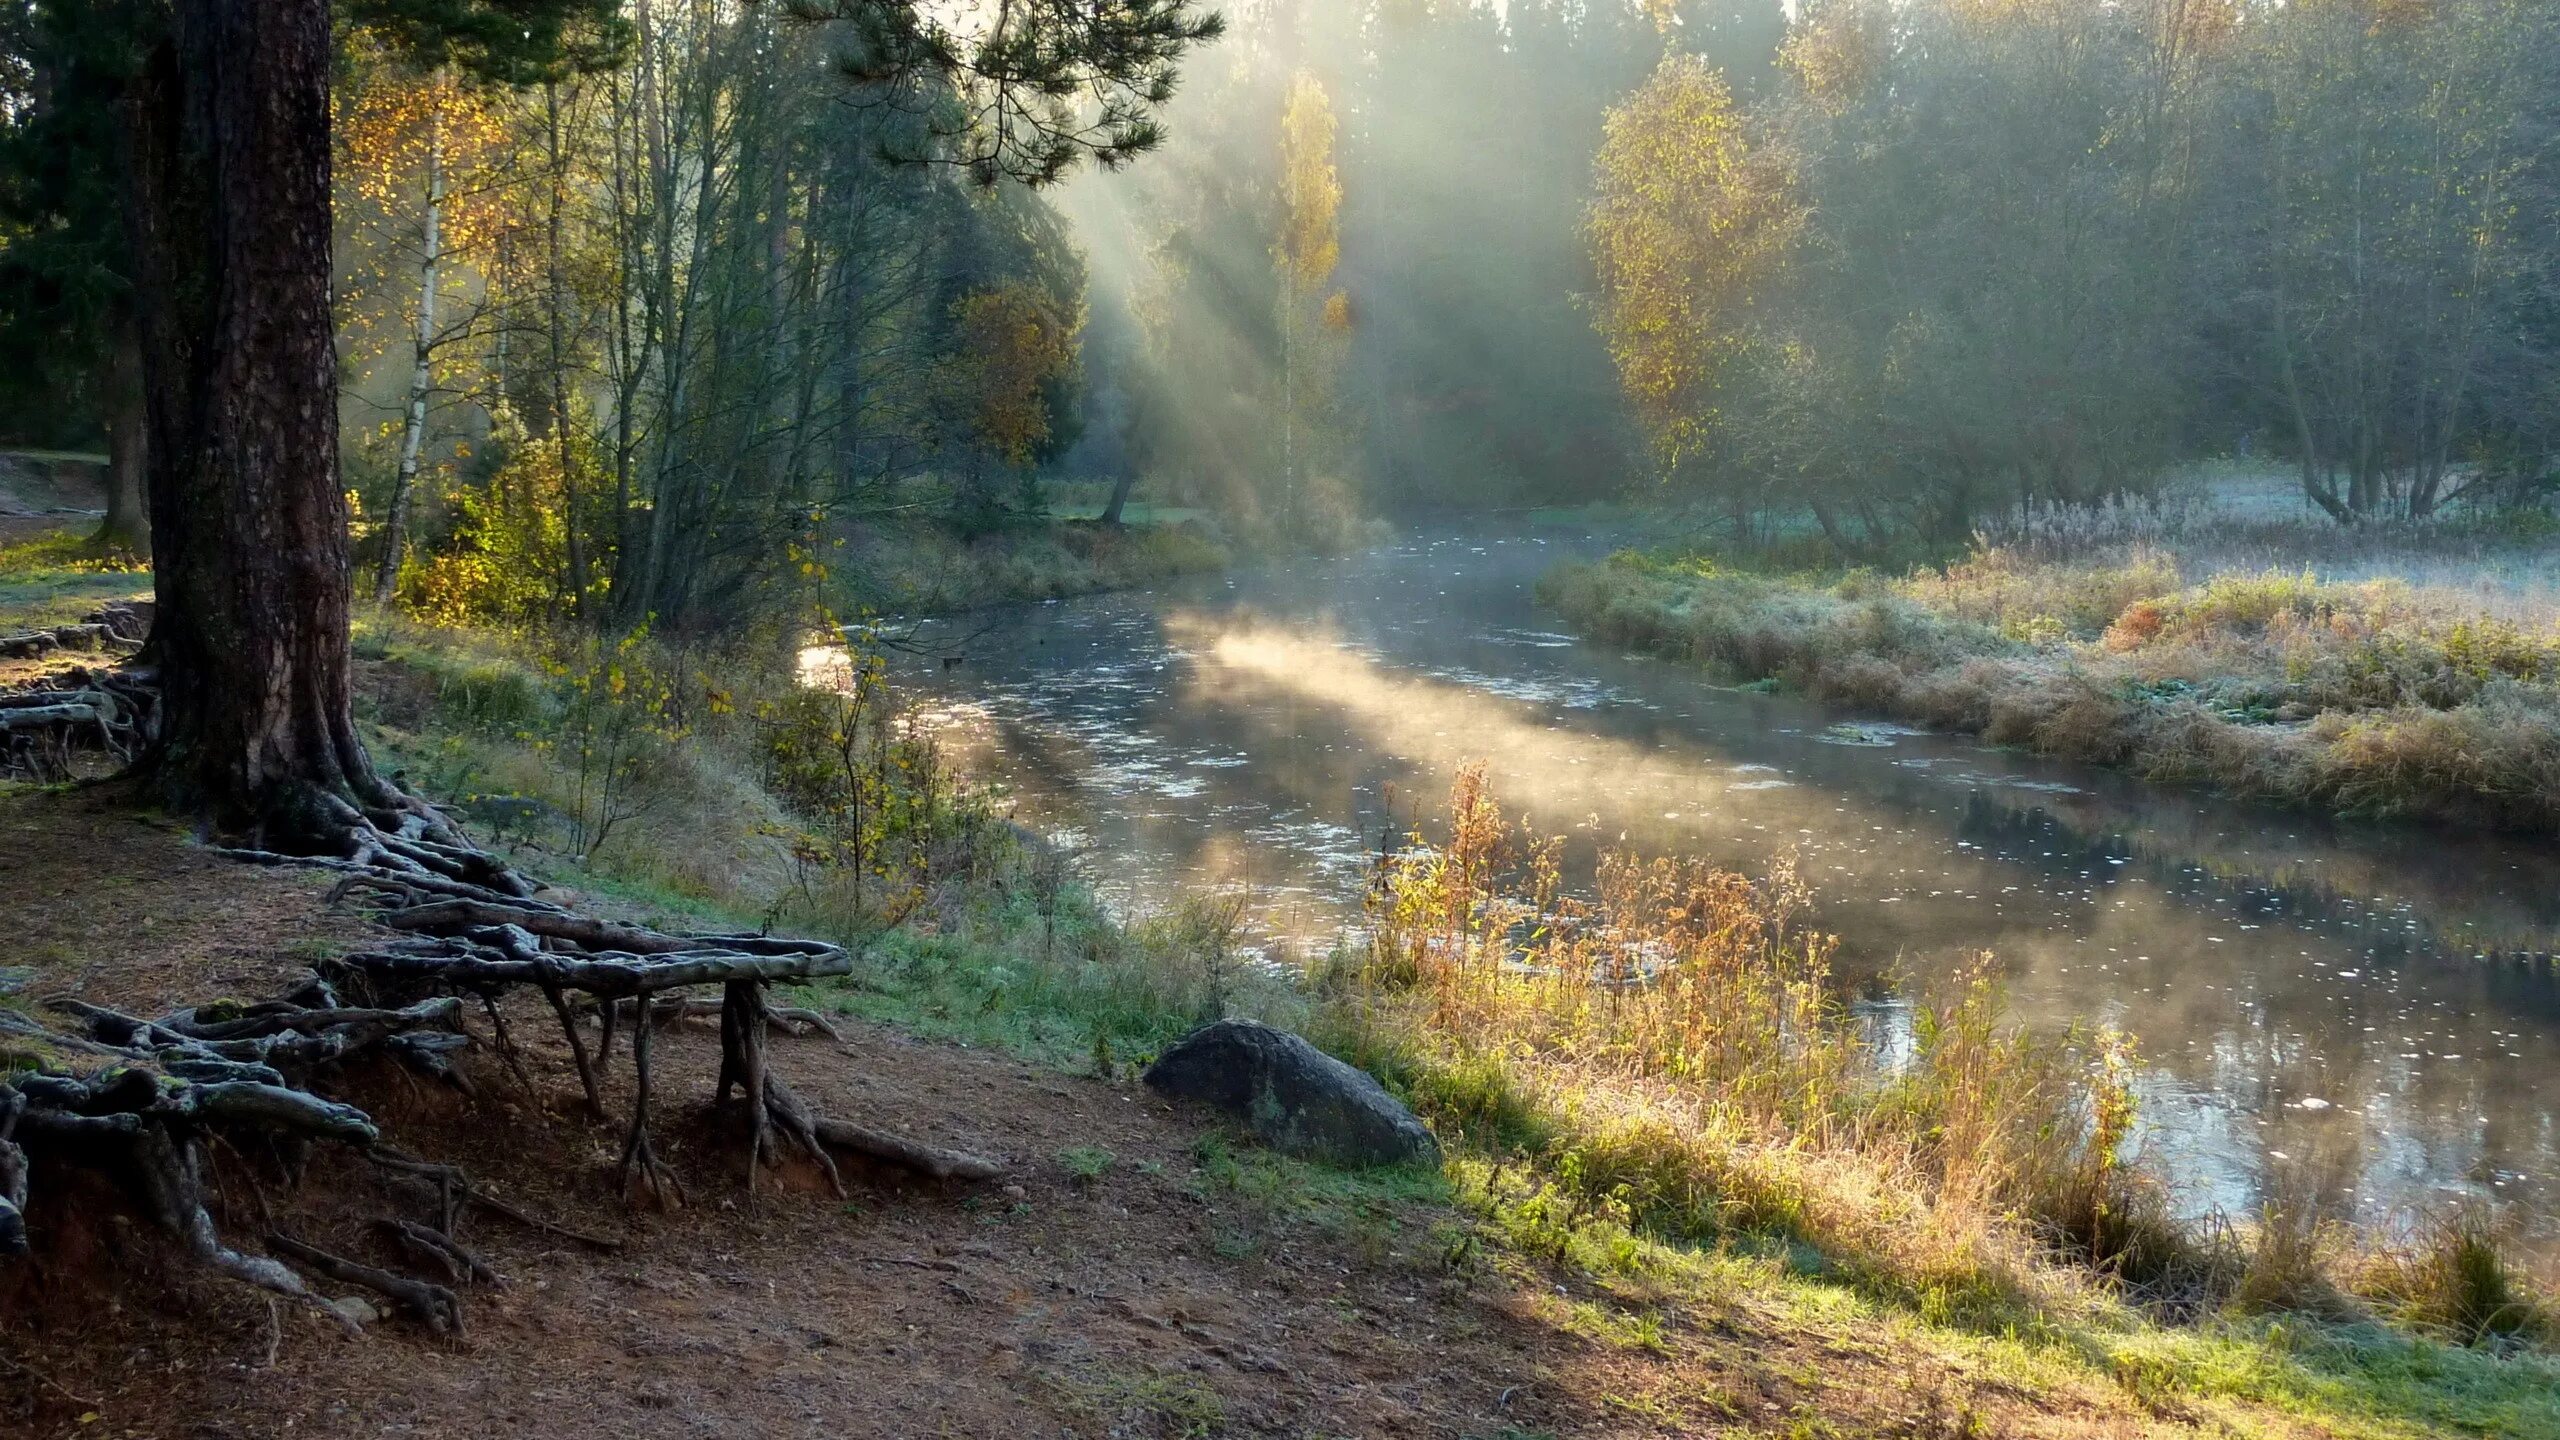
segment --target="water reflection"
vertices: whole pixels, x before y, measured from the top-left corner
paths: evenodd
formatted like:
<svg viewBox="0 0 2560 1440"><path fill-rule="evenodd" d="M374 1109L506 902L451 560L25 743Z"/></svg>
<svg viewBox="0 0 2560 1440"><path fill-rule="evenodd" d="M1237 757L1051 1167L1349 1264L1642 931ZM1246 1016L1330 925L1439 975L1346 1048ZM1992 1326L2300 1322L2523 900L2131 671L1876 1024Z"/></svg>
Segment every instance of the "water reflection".
<svg viewBox="0 0 2560 1440"><path fill-rule="evenodd" d="M1685 669L1574 643L1533 607L1528 586L1559 548L1516 540L1449 540L1385 551L1321 572L1248 577L1155 596L1104 597L969 621L965 662L916 671L949 747L1011 788L1024 818L1077 838L1088 874L1116 903L1143 909L1185 881L1242 881L1253 889L1261 937L1273 951L1324 947L1355 921L1368 861L1380 839L1435 803L1457 765L1487 759L1503 803L1571 836L1580 861L1608 842L1757 869L1791 850L1818 892L1864 1010L1887 1039L1909 1014L1896 997L1971 950L1996 952L2024 1017L2042 1026L2107 1022L2136 1033L2149 1060L2147 1135L2197 1206L2250 1207L2273 1169L2305 1168L2340 1208L2374 1218L2461 1189L2522 1200L2547 1220L2560 1186L2560 989L2550 958L2560 927L2560 860L2538 847L2265 812L1705 683Z"/></svg>

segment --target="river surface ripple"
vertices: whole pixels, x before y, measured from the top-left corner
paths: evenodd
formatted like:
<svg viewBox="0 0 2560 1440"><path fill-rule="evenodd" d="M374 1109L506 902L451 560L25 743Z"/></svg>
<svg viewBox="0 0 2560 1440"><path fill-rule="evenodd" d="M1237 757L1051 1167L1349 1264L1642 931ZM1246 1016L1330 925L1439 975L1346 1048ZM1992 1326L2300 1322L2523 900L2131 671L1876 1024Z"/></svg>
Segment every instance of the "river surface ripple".
<svg viewBox="0 0 2560 1440"><path fill-rule="evenodd" d="M1456 767L1481 758L1506 809L1575 835L1584 862L1602 839L1758 872L1792 849L1863 1008L1889 1033L1904 1013L1897 988L1991 950L2023 1019L2042 1028L2109 1023L2137 1035L2145 1062L2143 1142L2191 1209L2251 1213L2275 1176L2314 1184L2337 1212L2388 1224L2467 1192L2516 1203L2535 1250L2560 1251L2560 981L2560 856L2551 845L2273 812L1715 684L1693 669L1574 640L1531 596L1536 575L1587 546L1570 536L1419 539L1334 563L931 621L917 638L961 649L961 663L915 662L907 675L953 758L1007 790L1019 818L1064 840L1108 900L1130 912L1157 907L1189 882L1246 884L1267 954L1320 952L1357 923L1369 863L1381 838L1439 802Z"/></svg>

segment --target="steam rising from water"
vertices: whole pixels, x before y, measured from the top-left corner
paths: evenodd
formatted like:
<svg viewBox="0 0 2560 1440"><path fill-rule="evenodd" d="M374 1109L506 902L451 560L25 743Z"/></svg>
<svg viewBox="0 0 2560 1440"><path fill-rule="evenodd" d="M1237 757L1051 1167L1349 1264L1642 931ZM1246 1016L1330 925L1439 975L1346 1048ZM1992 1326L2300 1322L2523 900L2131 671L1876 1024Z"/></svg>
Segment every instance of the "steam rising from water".
<svg viewBox="0 0 2560 1440"><path fill-rule="evenodd" d="M1207 585L1183 603L1125 595L1032 609L972 643L966 667L914 677L943 692L944 740L966 764L1005 780L1026 820L1086 836L1085 872L1136 910L1162 907L1186 883L1249 883L1262 935L1279 951L1322 949L1354 923L1377 842L1435 811L1453 769L1483 758L1504 807L1567 834L1569 872L1606 844L1707 858L1751 874L1792 850L1843 946L1842 968L1889 1039L1904 997L1966 951L1995 952L2021 1015L2045 1027L2114 1021L2142 1039L2155 1136L2200 1203L2246 1208L2276 1155L2330 1157L2332 1203L2376 1217L2451 1185L2534 1201L2560 1193L2560 987L2547 956L2560 932L2560 861L2526 848L2268 814L1706 684L1679 668L1547 641L1524 592L1547 547L1459 542L1412 547L1344 565Z"/></svg>

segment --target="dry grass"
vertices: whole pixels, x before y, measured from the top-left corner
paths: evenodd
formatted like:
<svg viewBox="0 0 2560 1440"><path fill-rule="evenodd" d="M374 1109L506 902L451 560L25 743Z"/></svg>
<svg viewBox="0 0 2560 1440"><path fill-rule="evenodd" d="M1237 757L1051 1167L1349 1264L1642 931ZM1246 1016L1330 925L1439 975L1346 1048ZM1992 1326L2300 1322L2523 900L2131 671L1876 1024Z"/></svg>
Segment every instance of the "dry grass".
<svg viewBox="0 0 2560 1440"><path fill-rule="evenodd" d="M820 935L865 949L869 969L860 985L806 996L938 1038L1004 1047L1106 1072L1147 1056L1206 1016L1246 1012L1286 1025L1303 1015L1302 998L1237 958L1238 896L1183 895L1159 913L1114 923L1062 859L1004 820L990 793L950 769L870 655L842 652L804 672L781 662L789 646L699 652L648 642L594 656L588 641L441 629L377 615L359 631L360 709L374 750L433 798L457 806L491 844L602 905L648 917L689 914ZM608 684L580 687L602 657Z"/></svg>
<svg viewBox="0 0 2560 1440"><path fill-rule="evenodd" d="M2312 1176L2296 1176L2250 1225L2178 1218L2163 1183L2124 1156L2136 1120L2132 1042L2108 1031L2035 1039L2005 1019L2003 996L1980 965L1914 1007L1912 1029L1888 1046L1845 1008L1827 967L1832 941L1808 925L1807 891L1784 865L1757 881L1697 864L1605 856L1583 900L1559 876L1555 841L1507 823L1474 768L1456 782L1446 831L1383 862L1368 944L1328 974L1330 1043L1397 1079L1448 1137L1493 1163L1514 1227L1565 1245L1592 1223L1719 1250L1767 1248L1934 1322L1983 1332L2089 1316L2130 1299L2171 1320L2278 1311L2330 1320L2384 1317L2458 1344L2515 1344L2547 1333L2549 1304L2521 1274L2487 1212L2456 1211L2402 1241L2354 1233L2316 1210Z"/></svg>
<svg viewBox="0 0 2560 1440"><path fill-rule="evenodd" d="M2560 829L2560 620L2527 591L2485 610L2466 592L2422 588L2397 579L2328 580L2309 568L2198 572L2169 545L2178 532L2152 512L2117 510L2025 523L1955 563L1902 576L1770 577L1704 559L1626 555L1550 575L1541 594L1600 637L1703 663L1744 680L1775 678L1819 699L1895 715L2074 760L2127 767L2152 780L2212 785L2241 795L2349 813L2417 816L2533 832Z"/></svg>
<svg viewBox="0 0 2560 1440"><path fill-rule="evenodd" d="M1827 1268L1942 1317L1975 1319L2081 1305L2091 1274L2157 1296L2200 1302L2219 1261L2172 1223L2162 1188L2119 1158L2133 1119L2130 1043L2108 1031L2038 1041L2002 1021L2002 996L1979 966L1918 1007L1906 1059L1888 1066L1831 981L1831 939L1810 927L1807 891L1785 866L1757 882L1701 864L1607 856L1587 900L1577 899L1558 875L1556 842L1508 825L1472 768L1457 783L1446 837L1390 860L1379 878L1372 939L1352 989L1369 1034L1352 1042L1400 1074L1446 1127L1539 1166L1559 1207L1699 1244L1758 1235L1809 1248Z"/></svg>
<svg viewBox="0 0 2560 1440"><path fill-rule="evenodd" d="M2560 569L2552 563L2560 526L2548 511L2453 512L2422 525L2382 522L2340 527L2308 505L2289 476L2225 465L2203 467L2172 479L2160 497L2034 510L1984 525L1981 542L2039 565L2098 565L2143 550L2165 555L2187 576L2314 570L2336 582L2394 579L2473 612L2530 625L2560 620Z"/></svg>
<svg viewBox="0 0 2560 1440"><path fill-rule="evenodd" d="M2271 1320L2161 1326L2117 1297L2202 1292L2156 1265L2183 1237L2156 1224L2147 1180L2115 1159L2127 1052L2099 1036L2037 1045L2003 1026L1994 990L1967 983L1925 1007L1905 1064L1883 1066L1828 984L1829 943L1807 925L1801 887L1783 873L1756 883L1698 867L1618 858L1589 902L1573 901L1540 841L1507 824L1479 789L1455 806L1452 843L1402 857L1384 872L1377 947L1307 991L1228 969L1232 912L1210 896L1123 931L1095 914L1081 889L1011 858L973 871L959 849L938 849L951 894L875 944L861 980L800 997L935 1036L1112 1074L1218 1009L1301 1023L1402 1081L1449 1142L1446 1176L1345 1176L1288 1168L1265 1208L1303 1207L1340 1190L1358 1254L1394 1240L1394 1186L1455 1198L1468 1214L1398 1241L1418 1261L1365 1323L1412 1335L1418 1286L1517 1285L1524 1315L1555 1334L1502 1365L1536 1365L1542 1395L1565 1376L1593 1415L1556 1433L1616 1433L1631 1405L1684 1432L1722 1429L1736 1411L1813 1417L1790 1433L2127 1434L2165 1413L2206 1418L2241 1436L2544 1433L2552 1413L2547 1360L2406 1340L2365 1325L2302 1343ZM721 870L741 847L794 844L741 821L748 813L818 832L826 796L758 759L760 684L731 670L700 671L726 694L732 714L688 713L688 738L638 777L667 807L562 877L654 911L685 898L612 890L606 880L692 875L731 925L771 903L788 872ZM452 750L556 787L566 678L500 639L377 630L363 640L374 721L399 728L413 764ZM1041 1213L1163 1191L1187 1222L1173 1248L1227 1257L1238 1236L1214 1210L1237 1167L1203 1149L1197 1170L1084 1120L1085 1093L1049 1089L1082 1129L1022 1147L1042 1156L1106 1140L1116 1162L1032 1196ZM1312 1250L1292 1240L1287 1268L1219 1272L1237 1290L1296 1273ZM1020 1205L976 1212L971 1233L1023 1223ZM1107 1232L1164 1245L1144 1208ZM1471 1337L1441 1328L1423 1346L1442 1359ZM1279 1381L1256 1369L1227 1392L1263 1396ZM1342 1303L1331 1266L1316 1267L1321 1302ZM963 1084L952 1103L975 1117L986 1096ZM701 809L698 784L740 807Z"/></svg>
<svg viewBox="0 0 2560 1440"><path fill-rule="evenodd" d="M2549 1413L2541 1356L2510 1360L2353 1326L2307 1350L2274 1336L2293 1321L2207 1315L2240 1268L2247 1237L2196 1236L2170 1223L2157 1186L2116 1154L2130 1119L2123 1042L2095 1034L2037 1043L2004 1024L1996 989L1973 979L1919 1006L1906 1062L1885 1066L1828 981L1829 942L1809 925L1801 885L1619 856L1586 902L1569 895L1552 848L1504 821L1480 787L1457 798L1448 842L1400 857L1383 872L1374 944L1303 990L1229 965L1230 912L1208 895L1126 928L1105 921L1079 888L1012 857L988 871L946 867L950 896L883 938L861 983L802 997L937 1037L1115 1074L1210 1013L1254 1013L1302 1028L1399 1083L1440 1129L1451 1160L1443 1183L1474 1219L1446 1237L1445 1267L1565 1278L1609 1303L1556 1301L1558 1321L1625 1363L1611 1400L1676 1397L1692 1372L1659 1369L1713 1335L1744 1377L1787 1369L1767 1357L1807 1326L1855 1331L1883 1373L1961 1353L1963 1372L2030 1411L2071 1398L2095 1434L2138 1412L2217 1415L2243 1435L2527 1432ZM390 644L432 709L418 728L514 766L554 727L560 677L526 667L513 647L424 634ZM714 670L741 715L701 721L678 764L724 769L722 793L753 799L808 832L812 793L753 758L759 683ZM642 879L673 873L676 857L778 842L685 801L606 849L598 864ZM771 873L702 877L701 894L734 911L771 904ZM1841 1424L1864 1413L1837 1390L1820 1407ZM805 908L799 921L827 930L843 917Z"/></svg>
<svg viewBox="0 0 2560 1440"><path fill-rule="evenodd" d="M2403 1240L2369 1247L2350 1258L2348 1284L2404 1325L2464 1345L2521 1345L2552 1338L2556 1319L2551 1296L2539 1293L2522 1277L2513 1255L2511 1223L2482 1204L2468 1204L2425 1219Z"/></svg>
<svg viewBox="0 0 2560 1440"><path fill-rule="evenodd" d="M573 633L546 636L448 630L378 615L359 628L359 713L374 745L428 795L459 808L512 854L544 870L576 872L741 911L766 923L823 924L852 933L898 924L908 913L971 894L990 869L1016 863L1014 838L980 789L959 780L881 680L877 657L852 656L842 668L843 689L803 685L780 636L706 648L635 638L609 643Z"/></svg>

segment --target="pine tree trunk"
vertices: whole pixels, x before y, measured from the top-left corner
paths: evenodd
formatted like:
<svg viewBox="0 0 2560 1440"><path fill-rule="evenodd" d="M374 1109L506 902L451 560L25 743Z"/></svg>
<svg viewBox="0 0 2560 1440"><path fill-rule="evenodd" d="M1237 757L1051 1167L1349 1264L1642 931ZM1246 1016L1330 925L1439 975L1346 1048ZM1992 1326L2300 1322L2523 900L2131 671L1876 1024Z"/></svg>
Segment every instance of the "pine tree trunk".
<svg viewBox="0 0 2560 1440"><path fill-rule="evenodd" d="M164 684L162 738L146 765L171 805L271 845L333 848L366 819L389 819L403 801L376 776L351 724L348 626L350 561L337 450L337 372L331 309L330 9L328 0L181 0L132 89L135 156L131 210L149 411L148 463L157 603L153 644Z"/></svg>
<svg viewBox="0 0 2560 1440"><path fill-rule="evenodd" d="M148 414L140 338L131 314L122 312L114 318L106 388L106 423L109 459L106 489L106 514L92 542L101 553L118 557L147 557L150 552L150 524L147 505Z"/></svg>

